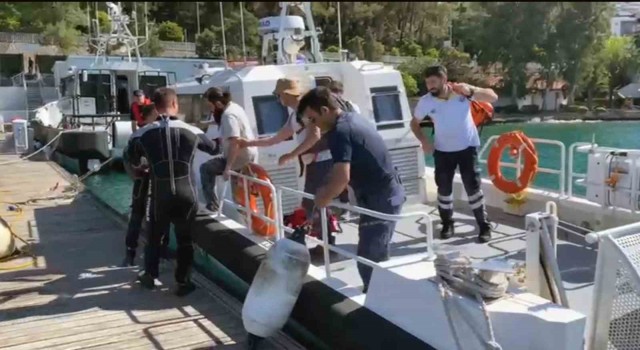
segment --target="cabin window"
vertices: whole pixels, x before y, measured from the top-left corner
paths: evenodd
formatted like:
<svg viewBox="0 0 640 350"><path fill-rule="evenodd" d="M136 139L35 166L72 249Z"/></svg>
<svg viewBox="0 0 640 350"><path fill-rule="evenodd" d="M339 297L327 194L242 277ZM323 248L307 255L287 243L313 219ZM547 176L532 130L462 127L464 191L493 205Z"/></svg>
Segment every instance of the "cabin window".
<svg viewBox="0 0 640 350"><path fill-rule="evenodd" d="M381 130L399 128L404 125L400 100L400 93L397 86L390 86L388 87L381 87L371 88L372 100L374 116L377 125L377 129Z"/></svg>
<svg viewBox="0 0 640 350"><path fill-rule="evenodd" d="M167 77L159 75L141 75L139 78L139 89L143 90L146 96L151 97L156 89L162 87L167 87Z"/></svg>
<svg viewBox="0 0 640 350"><path fill-rule="evenodd" d="M72 75L61 80L60 88L60 92L61 96L66 97L73 97L75 94L75 76Z"/></svg>
<svg viewBox="0 0 640 350"><path fill-rule="evenodd" d="M253 104L256 120L258 132L259 135L265 135L274 134L278 132L286 122L288 118L287 108L280 104L275 95L267 95L265 96L257 96L253 98Z"/></svg>
<svg viewBox="0 0 640 350"><path fill-rule="evenodd" d="M112 100L111 91L111 76L108 74L88 74L86 82L82 80L80 82L80 97L91 97L95 98L96 112L98 114L106 114L110 112L111 98Z"/></svg>
<svg viewBox="0 0 640 350"><path fill-rule="evenodd" d="M322 76L324 77L316 77L315 80L316 87L318 87L322 86L328 88L329 88L331 83L334 80L330 77Z"/></svg>

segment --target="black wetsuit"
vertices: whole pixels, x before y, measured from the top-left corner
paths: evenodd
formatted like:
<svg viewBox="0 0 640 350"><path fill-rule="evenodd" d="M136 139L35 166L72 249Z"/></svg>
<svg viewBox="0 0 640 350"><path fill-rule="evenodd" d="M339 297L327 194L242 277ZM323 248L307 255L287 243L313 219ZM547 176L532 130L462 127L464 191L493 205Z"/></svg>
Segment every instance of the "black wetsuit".
<svg viewBox="0 0 640 350"><path fill-rule="evenodd" d="M164 228L172 222L175 228L177 248L177 266L175 277L179 283L187 282L193 258L193 250L191 238L191 226L197 211L197 193L192 176L191 165L197 148L212 155L215 151L215 146L201 130L174 118L161 116L157 122L136 131L130 139L127 151L131 164L139 166L141 157L145 157L149 164L150 200L147 212L147 218L149 226L149 239L145 252L145 273L154 278L158 278L159 248Z"/></svg>

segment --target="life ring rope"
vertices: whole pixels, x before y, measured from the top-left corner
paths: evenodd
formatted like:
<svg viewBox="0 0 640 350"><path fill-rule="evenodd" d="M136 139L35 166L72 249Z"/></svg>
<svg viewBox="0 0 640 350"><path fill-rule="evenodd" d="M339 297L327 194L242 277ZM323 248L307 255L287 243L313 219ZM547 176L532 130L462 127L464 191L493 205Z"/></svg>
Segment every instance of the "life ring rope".
<svg viewBox="0 0 640 350"><path fill-rule="evenodd" d="M491 149L487 162L487 168L489 177L496 188L507 194L518 194L525 190L532 182L538 170L538 157L536 148L532 141L521 131L514 131L500 135ZM517 149L517 154L523 156L524 160L524 166L518 177L513 181L505 179L500 168L500 162L503 151L509 146L512 150Z"/></svg>

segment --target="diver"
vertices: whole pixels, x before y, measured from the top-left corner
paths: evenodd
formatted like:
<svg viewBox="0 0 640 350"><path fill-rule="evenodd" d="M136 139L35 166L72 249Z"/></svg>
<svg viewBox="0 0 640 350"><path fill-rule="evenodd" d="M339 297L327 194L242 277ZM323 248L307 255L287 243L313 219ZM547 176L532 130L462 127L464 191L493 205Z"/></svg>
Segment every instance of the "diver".
<svg viewBox="0 0 640 350"><path fill-rule="evenodd" d="M148 198L149 181L148 170L144 163L139 167L131 167L127 159L127 151L123 151L125 169L134 181L132 195L131 210L125 242L126 246L126 252L123 266L135 266L134 262L140 233L145 215ZM144 105L141 111L142 121L139 126L143 127L154 122L158 116L154 104ZM166 259L168 258L169 227L166 227L163 234L161 256Z"/></svg>
<svg viewBox="0 0 640 350"><path fill-rule="evenodd" d="M175 228L177 248L177 264L175 275L178 287L175 292L178 296L187 295L195 289L195 285L191 282L189 276L193 258L193 249L191 237L191 227L197 213L197 200L196 189L193 184L191 168L196 149L211 154L215 154L215 146L201 130L184 122L176 117L179 109L176 92L169 88L160 88L155 91L152 99L159 115L159 120L137 131L132 136L128 146L128 156L132 165L139 166L144 155L149 165L150 190L147 217L149 229L149 238L145 250L145 271L138 278L142 286L148 289L153 289L159 272L159 248L164 228L172 222Z"/></svg>

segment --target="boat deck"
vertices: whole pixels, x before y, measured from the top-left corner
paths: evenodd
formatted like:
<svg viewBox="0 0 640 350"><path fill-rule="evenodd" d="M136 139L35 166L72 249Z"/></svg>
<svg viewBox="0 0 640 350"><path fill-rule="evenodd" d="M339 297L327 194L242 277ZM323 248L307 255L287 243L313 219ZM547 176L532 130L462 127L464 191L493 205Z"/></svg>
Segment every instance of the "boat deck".
<svg viewBox="0 0 640 350"><path fill-rule="evenodd" d="M475 260L483 260L502 258L524 262L526 241L525 218L508 214L488 207L489 216L494 226L492 241L486 244L477 243L476 238L478 233L472 213L466 207L466 203L455 206L455 236L447 240L439 240L440 224L434 223L434 240L436 249L459 250L464 254ZM597 249L585 243L584 238L563 230L559 226L557 252L559 267L571 308L588 315L590 308L597 253ZM391 258L419 253L426 252L426 226L419 217L399 221L392 239ZM355 287L361 287L362 283L354 261L337 254L331 254L331 275ZM355 254L358 242L357 219L341 224L344 233L337 235L336 242L337 246ZM437 209L427 205L415 204L404 207L402 212L426 212L431 214L434 219L438 217ZM323 267L323 259L321 254L313 256L313 265ZM309 247L316 246L312 242Z"/></svg>
<svg viewBox="0 0 640 350"><path fill-rule="evenodd" d="M135 283L137 268L118 268L124 253L124 228L107 214L91 196L81 193L66 199L49 199L23 206L22 213L8 210L7 202L20 202L36 197L60 196L69 183L65 174L54 164L47 162L21 162L7 166L2 166L0 180L0 216L8 222L16 233L30 243L36 260L26 256L0 264L0 349L48 349L203 349L216 348L245 349L246 334L240 315L241 304L220 289L196 275L194 280L200 287L186 298L178 298L172 294L173 278L172 268L164 268L160 278L163 285L155 291L144 290ZM301 349L302 347L280 332L263 345L268 349ZM13 155L0 155L0 163L18 158ZM26 268L17 270L11 269L27 264Z"/></svg>

